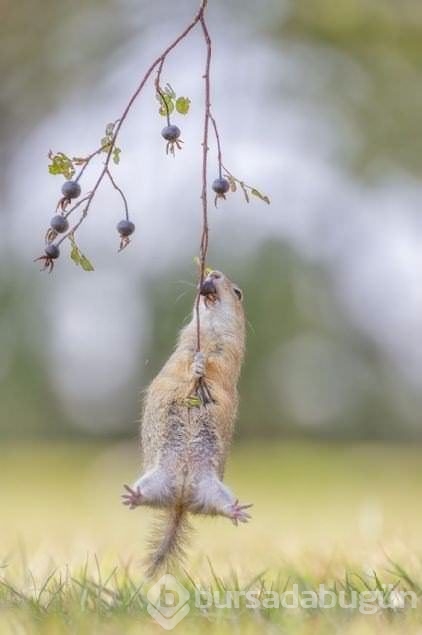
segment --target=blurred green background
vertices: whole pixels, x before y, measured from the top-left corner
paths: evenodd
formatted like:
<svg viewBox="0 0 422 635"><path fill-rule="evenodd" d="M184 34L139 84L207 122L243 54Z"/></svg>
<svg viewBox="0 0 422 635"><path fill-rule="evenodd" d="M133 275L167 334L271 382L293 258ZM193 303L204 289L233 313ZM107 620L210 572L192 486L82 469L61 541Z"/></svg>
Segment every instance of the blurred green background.
<svg viewBox="0 0 422 635"><path fill-rule="evenodd" d="M273 205L243 202L239 193L211 213L211 265L223 269L244 288L249 325L247 358L242 378L239 437L311 437L345 439L412 439L421 438L422 319L420 183L422 107L421 59L422 7L417 1L362 0L269 2L257 12L254 3L235 1L209 3L215 52L213 86L215 110L221 126L225 162L232 171L271 195ZM173 163L165 157L159 136L160 124L152 89L145 93L122 138L122 164L115 171L127 191L138 231L128 252L116 256L115 222L120 218L119 201L101 196L79 240L97 266L92 275L75 268L64 255L53 275L39 274L31 260L40 253L45 228L56 203L60 177L48 176L46 154L50 148L80 155L94 149L106 122L116 117L149 61L181 29L194 9L192 3L114 1L0 2L0 68L1 224L0 315L0 436L4 438L135 437L140 392L165 360L193 303L199 224L199 143L201 92L201 41L194 35L166 66L164 79L192 98L192 114L184 121L186 146ZM87 188L96 173L87 174Z"/></svg>

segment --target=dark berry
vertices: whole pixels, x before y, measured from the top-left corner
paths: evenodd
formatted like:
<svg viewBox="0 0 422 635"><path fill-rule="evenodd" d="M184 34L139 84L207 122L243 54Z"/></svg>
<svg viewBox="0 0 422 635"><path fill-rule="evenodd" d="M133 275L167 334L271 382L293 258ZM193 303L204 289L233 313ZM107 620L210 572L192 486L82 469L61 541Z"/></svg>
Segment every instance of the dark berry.
<svg viewBox="0 0 422 635"><path fill-rule="evenodd" d="M169 125L163 128L161 133L164 139L168 141L176 141L180 136L181 132L179 128L175 125Z"/></svg>
<svg viewBox="0 0 422 635"><path fill-rule="evenodd" d="M48 258L52 259L56 259L59 257L60 253L59 247L54 244L50 243L52 244L48 244L45 248L45 252Z"/></svg>
<svg viewBox="0 0 422 635"><path fill-rule="evenodd" d="M59 215L56 215L51 219L50 224L51 228L58 233L63 233L67 231L69 227L69 223L67 219L63 216L58 214Z"/></svg>
<svg viewBox="0 0 422 635"><path fill-rule="evenodd" d="M81 188L78 182L76 181L69 180L64 183L62 187L62 192L63 196L69 199L71 199L79 197L81 193Z"/></svg>
<svg viewBox="0 0 422 635"><path fill-rule="evenodd" d="M228 180L224 178L218 178L216 179L215 179L212 185L212 189L219 195L223 195L228 192L230 188L230 184Z"/></svg>
<svg viewBox="0 0 422 635"><path fill-rule="evenodd" d="M127 237L131 235L135 230L135 226L134 223L128 220L125 219L120 221L117 225L117 229L119 233L122 237Z"/></svg>

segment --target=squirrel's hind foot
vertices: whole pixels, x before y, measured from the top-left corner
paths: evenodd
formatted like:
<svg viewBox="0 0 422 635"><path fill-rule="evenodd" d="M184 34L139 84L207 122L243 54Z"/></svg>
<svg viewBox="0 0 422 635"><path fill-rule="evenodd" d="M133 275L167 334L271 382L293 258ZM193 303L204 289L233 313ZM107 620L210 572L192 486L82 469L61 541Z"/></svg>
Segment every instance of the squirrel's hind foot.
<svg viewBox="0 0 422 635"><path fill-rule="evenodd" d="M132 510L141 505L156 507L165 507L174 502L174 492L172 486L169 482L169 475L160 468L156 468L147 472L139 478L132 486L124 485L125 491L122 495L122 503Z"/></svg>
<svg viewBox="0 0 422 635"><path fill-rule="evenodd" d="M130 510L132 510L139 506L143 503L143 498L139 486L134 489L129 486L130 485L125 484L124 487L126 492L121 495L123 505L128 506Z"/></svg>
<svg viewBox="0 0 422 635"><path fill-rule="evenodd" d="M237 526L239 522L244 523L248 522L251 516L247 511L253 504L240 504L239 501L227 487L219 480L215 474L209 474L202 478L197 486L193 503L190 507L190 512L213 515L220 515L228 518Z"/></svg>
<svg viewBox="0 0 422 635"><path fill-rule="evenodd" d="M224 515L226 515L232 522L237 527L239 522L246 523L251 519L251 515L245 510L252 508L253 504L240 504L237 499L235 502L228 506L227 511Z"/></svg>

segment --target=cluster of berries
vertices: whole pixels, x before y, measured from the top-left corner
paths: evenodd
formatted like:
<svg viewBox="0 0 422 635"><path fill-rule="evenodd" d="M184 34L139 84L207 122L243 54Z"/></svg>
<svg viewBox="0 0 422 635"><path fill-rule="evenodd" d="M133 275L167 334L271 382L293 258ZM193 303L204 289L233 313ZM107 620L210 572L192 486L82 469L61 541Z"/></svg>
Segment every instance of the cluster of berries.
<svg viewBox="0 0 422 635"><path fill-rule="evenodd" d="M67 180L62 187L62 192L63 198L70 203L72 199L75 199L79 197L81 193L81 187L77 181ZM54 233L54 237L58 234L62 234L68 231L69 227L69 223L65 215L61 214L57 214L50 220L50 228ZM134 223L127 219L122 219L117 225L117 230L122 240L127 238L135 231L135 227ZM60 255L60 250L58 245L54 244L54 242L49 242L45 248L45 254L48 261L56 260ZM46 262L47 265L52 263Z"/></svg>
<svg viewBox="0 0 422 635"><path fill-rule="evenodd" d="M69 222L66 214L63 210L63 213L54 215L50 222L50 240L45 248L45 256L41 257L45 261L45 265L51 269L54 261L60 256L60 249L58 245L53 242L57 235L66 233L69 229ZM68 180L63 184L62 189L63 201L69 203L81 195L81 187L77 180ZM181 130L175 125L168 125L162 129L162 136L167 142L169 147L173 150L174 144L179 148ZM118 222L116 227L121 239L124 243L135 232L135 224L128 219L123 219ZM225 177L219 177L214 180L212 184L212 188L217 197L224 197L230 188L230 183Z"/></svg>

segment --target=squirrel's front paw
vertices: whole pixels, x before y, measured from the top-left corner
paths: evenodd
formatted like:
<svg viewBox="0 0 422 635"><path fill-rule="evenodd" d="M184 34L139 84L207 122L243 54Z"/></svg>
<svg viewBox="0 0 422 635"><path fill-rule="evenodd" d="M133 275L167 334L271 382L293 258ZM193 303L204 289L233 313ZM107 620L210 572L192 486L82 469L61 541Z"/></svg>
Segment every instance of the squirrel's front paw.
<svg viewBox="0 0 422 635"><path fill-rule="evenodd" d="M197 352L194 357L194 360L191 367L193 374L195 378L199 379L205 375L205 355L201 352Z"/></svg>

